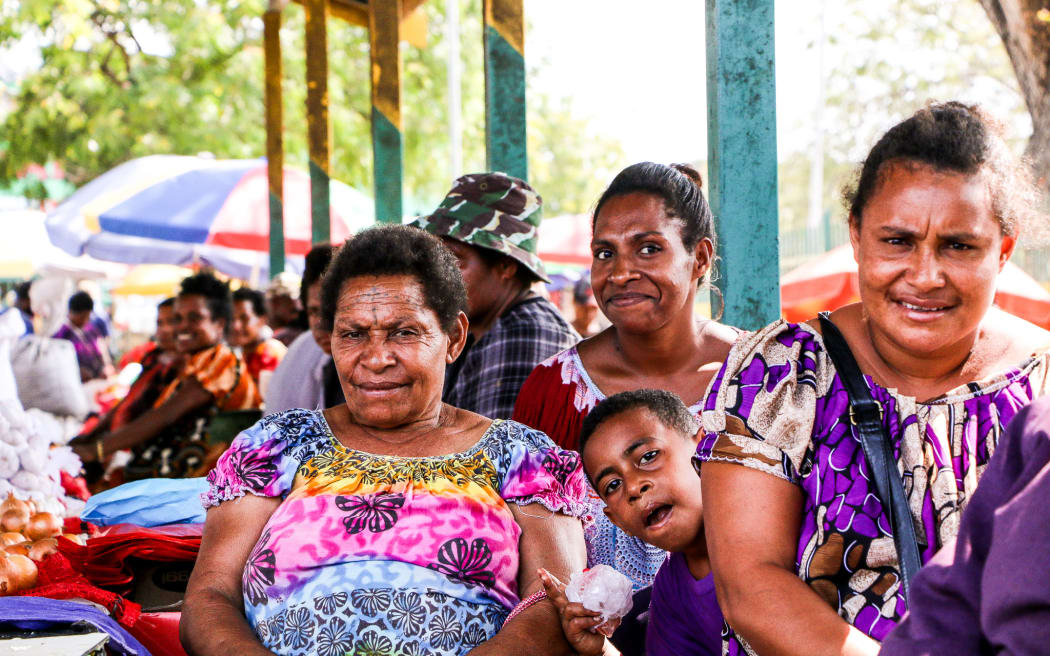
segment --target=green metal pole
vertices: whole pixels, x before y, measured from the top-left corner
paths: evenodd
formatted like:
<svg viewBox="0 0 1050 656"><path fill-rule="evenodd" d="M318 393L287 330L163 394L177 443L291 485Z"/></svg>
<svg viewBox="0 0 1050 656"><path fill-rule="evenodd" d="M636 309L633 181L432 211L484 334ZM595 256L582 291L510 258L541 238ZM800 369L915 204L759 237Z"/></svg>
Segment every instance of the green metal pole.
<svg viewBox="0 0 1050 656"><path fill-rule="evenodd" d="M758 329L780 317L774 45L774 0L706 0L706 28L709 174L711 207L715 215L722 264L717 283L724 300L723 322L748 330Z"/></svg>
<svg viewBox="0 0 1050 656"><path fill-rule="evenodd" d="M526 141L526 123L523 0L484 0L484 46L486 101L486 133L487 165L489 170L502 171L527 181L528 171Z"/></svg>
<svg viewBox="0 0 1050 656"><path fill-rule="evenodd" d="M282 73L280 36L281 10L268 10L264 14L265 95L270 228L269 233L270 260L269 273L271 278L283 272L285 267L285 254L283 208L283 164Z"/></svg>
<svg viewBox="0 0 1050 656"><path fill-rule="evenodd" d="M305 12L307 100L307 123L310 160L312 233L312 244L330 243L329 131L328 98L327 24L328 9L327 0L305 0L303 4Z"/></svg>
<svg viewBox="0 0 1050 656"><path fill-rule="evenodd" d="M372 81L372 127L376 221L386 223L400 223L403 215L403 152L400 99L401 89L400 26L401 0L384 0L384 2L369 2L369 20Z"/></svg>

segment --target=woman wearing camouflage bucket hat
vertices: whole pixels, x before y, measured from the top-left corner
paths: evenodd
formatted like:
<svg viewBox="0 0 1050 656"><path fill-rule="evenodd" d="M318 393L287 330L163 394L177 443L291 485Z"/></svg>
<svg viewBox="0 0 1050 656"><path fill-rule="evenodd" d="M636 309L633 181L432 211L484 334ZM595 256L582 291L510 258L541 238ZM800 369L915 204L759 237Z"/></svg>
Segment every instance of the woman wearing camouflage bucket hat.
<svg viewBox="0 0 1050 656"><path fill-rule="evenodd" d="M538 229L541 218L542 199L526 182L501 172L467 174L457 179L445 199L432 214L415 220L414 225L439 237L457 258L467 291L470 335L463 353L449 369L443 395L444 402L492 418L510 418L522 384L538 363L576 343L580 338L552 304L530 290L535 281L550 282L536 253Z"/></svg>

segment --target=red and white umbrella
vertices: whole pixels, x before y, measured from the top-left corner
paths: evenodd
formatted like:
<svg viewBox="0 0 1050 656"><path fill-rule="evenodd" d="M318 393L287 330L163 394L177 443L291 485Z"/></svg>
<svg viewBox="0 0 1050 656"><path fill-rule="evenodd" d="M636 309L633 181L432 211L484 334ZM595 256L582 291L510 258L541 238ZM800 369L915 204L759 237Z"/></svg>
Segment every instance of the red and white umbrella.
<svg viewBox="0 0 1050 656"><path fill-rule="evenodd" d="M781 280L781 294L782 312L785 318L793 322L806 321L816 316L819 311L831 311L848 304L859 301L857 266L851 245L846 244L818 256L783 276ZM1002 309L1037 325L1050 329L1050 293L1016 265L1008 262L998 277L995 304Z"/></svg>

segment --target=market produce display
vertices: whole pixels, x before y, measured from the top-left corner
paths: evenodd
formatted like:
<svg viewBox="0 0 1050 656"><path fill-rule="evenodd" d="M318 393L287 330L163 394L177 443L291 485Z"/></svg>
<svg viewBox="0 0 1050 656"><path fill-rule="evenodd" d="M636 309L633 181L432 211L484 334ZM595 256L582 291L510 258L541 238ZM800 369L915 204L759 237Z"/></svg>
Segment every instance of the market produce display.
<svg viewBox="0 0 1050 656"><path fill-rule="evenodd" d="M25 501L12 494L0 506L0 523L4 531L0 536L0 546L3 550L0 554L0 594L7 595L30 589L36 585L38 576L37 563L58 550L57 536L62 533L63 523L59 517L49 512L37 512L34 501Z"/></svg>
<svg viewBox="0 0 1050 656"><path fill-rule="evenodd" d="M62 471L72 476L79 475L81 464L74 452L65 444L68 440L68 432L63 422L48 413L33 409L25 411L17 400L0 400L0 498L13 494L20 499L34 502L37 510L50 513L60 518L77 515L83 507L83 502L65 496L61 481Z"/></svg>

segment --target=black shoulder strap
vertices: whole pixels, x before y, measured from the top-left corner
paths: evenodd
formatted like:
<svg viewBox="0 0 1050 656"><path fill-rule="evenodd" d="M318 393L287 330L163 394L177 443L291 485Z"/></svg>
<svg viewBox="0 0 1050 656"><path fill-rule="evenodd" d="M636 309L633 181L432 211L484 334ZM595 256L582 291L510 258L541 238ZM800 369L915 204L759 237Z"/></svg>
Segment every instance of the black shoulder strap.
<svg viewBox="0 0 1050 656"><path fill-rule="evenodd" d="M851 422L855 428L872 473L880 499L889 512L902 575L902 588L907 601L911 582L921 566L921 559L912 516L892 447L882 423L882 407L872 396L861 371L845 339L829 317L827 312L820 312L820 319L824 344L849 397Z"/></svg>

